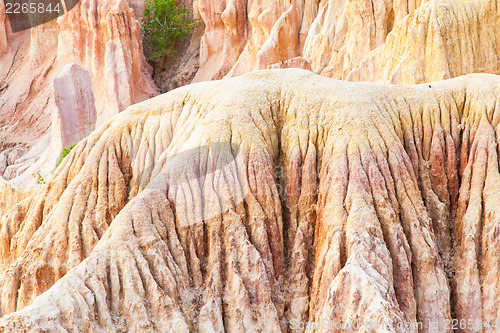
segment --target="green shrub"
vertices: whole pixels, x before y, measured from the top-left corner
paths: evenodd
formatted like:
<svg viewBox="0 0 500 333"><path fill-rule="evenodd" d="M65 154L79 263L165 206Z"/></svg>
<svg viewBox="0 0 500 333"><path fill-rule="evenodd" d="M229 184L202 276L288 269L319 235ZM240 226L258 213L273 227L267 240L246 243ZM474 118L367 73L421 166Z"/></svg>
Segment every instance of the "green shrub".
<svg viewBox="0 0 500 333"><path fill-rule="evenodd" d="M45 176L44 178L39 170L37 173L33 173L32 176L35 177L36 181L37 184L40 185L46 184L46 181Z"/></svg>
<svg viewBox="0 0 500 333"><path fill-rule="evenodd" d="M56 165L56 169L59 166L62 161L71 151L75 146L75 144L74 143L73 145L63 148L61 152L61 156L59 160ZM36 179L36 183L39 185L43 185L47 183L47 179L46 177L42 175L40 171L36 172L38 173L33 173L32 176ZM51 173L55 172L54 171L53 169L50 173ZM50 176L50 174L46 176Z"/></svg>
<svg viewBox="0 0 500 333"><path fill-rule="evenodd" d="M143 22L144 38L146 53L152 60L157 61L166 56L172 57L175 56L175 42L179 40L184 40L192 30L194 26L194 20L189 17L189 10L176 4L175 0L147 0L145 5Z"/></svg>
<svg viewBox="0 0 500 333"><path fill-rule="evenodd" d="M61 153L61 156L59 160L56 165L56 167L58 167L62 161L71 151L75 146L75 144L72 145L64 148L63 149Z"/></svg>

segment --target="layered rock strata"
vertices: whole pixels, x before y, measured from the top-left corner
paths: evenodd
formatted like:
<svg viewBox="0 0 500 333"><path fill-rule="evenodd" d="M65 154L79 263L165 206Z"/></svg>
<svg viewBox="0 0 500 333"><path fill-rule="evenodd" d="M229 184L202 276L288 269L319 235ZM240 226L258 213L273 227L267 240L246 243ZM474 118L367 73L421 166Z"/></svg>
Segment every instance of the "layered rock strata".
<svg viewBox="0 0 500 333"><path fill-rule="evenodd" d="M245 331L286 332L306 322L361 323L357 332L451 332L451 318L492 324L500 315L498 304L500 258L498 251L500 180L498 139L500 132L500 76L478 74L427 84L404 86L335 81L300 69L259 71L228 80L193 84L132 106L79 143L40 192L25 199L1 217L0 326L3 331L128 331L132 332L209 331ZM461 332L494 332L480 325Z"/></svg>

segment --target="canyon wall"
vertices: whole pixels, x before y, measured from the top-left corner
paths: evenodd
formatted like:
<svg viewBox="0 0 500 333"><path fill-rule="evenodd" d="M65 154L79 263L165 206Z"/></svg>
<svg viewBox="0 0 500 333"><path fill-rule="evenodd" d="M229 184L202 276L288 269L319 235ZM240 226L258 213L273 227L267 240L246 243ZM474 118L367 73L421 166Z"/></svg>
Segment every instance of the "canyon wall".
<svg viewBox="0 0 500 333"><path fill-rule="evenodd" d="M322 75L338 79L400 83L410 84L435 81L475 72L500 73L500 40L496 32L500 29L500 5L498 1L476 0L472 1L438 0L427 1L411 0L368 1L354 0L322 0L318 1L302 0L273 1L255 0L227 0L223 1L199 0L197 6L205 26L200 49L200 68L195 77L195 81L235 76L253 70L264 69L278 63L299 57L310 64L313 71Z"/></svg>
<svg viewBox="0 0 500 333"><path fill-rule="evenodd" d="M97 124L102 123L134 103L150 98L159 93L151 78L151 69L143 56L139 22L135 20L134 12L124 0L91 0L80 2L73 10L53 21L15 34L10 31L2 7L0 7L0 78L0 143L18 148L3 152L0 158L10 163L2 174L7 180L18 177L44 154L47 143L51 141L51 115L57 110L53 85L53 81L61 72L64 66L72 63L82 65L90 74L97 115ZM29 148L31 148L31 158L27 157ZM58 156L51 163L53 168ZM18 156L25 156L24 160Z"/></svg>
<svg viewBox="0 0 500 333"><path fill-rule="evenodd" d="M356 332L451 332L451 318L491 324L499 317L499 196L500 75L474 74L444 81L409 86L344 82L322 77L302 69L259 71L227 80L192 84L130 107L80 142L45 186L4 214L1 219L0 326L3 332L70 331L76 327L85 332L120 331L175 332L289 331L305 322L353 323L362 320ZM493 332L481 324L460 332ZM384 328L370 329L369 323L382 323Z"/></svg>

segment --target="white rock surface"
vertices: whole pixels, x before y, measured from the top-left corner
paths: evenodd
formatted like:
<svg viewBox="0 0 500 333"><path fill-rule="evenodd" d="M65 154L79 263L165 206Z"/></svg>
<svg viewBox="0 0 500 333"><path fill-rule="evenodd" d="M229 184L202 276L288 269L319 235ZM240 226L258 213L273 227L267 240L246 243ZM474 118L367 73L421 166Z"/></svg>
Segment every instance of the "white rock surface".
<svg viewBox="0 0 500 333"><path fill-rule="evenodd" d="M96 119L96 113L95 102L92 89L91 77L88 71L82 68L80 65L73 63L65 66L60 75L53 80L56 107L52 114L52 139L54 144L58 143L62 147L66 147L78 142L87 136L95 129Z"/></svg>

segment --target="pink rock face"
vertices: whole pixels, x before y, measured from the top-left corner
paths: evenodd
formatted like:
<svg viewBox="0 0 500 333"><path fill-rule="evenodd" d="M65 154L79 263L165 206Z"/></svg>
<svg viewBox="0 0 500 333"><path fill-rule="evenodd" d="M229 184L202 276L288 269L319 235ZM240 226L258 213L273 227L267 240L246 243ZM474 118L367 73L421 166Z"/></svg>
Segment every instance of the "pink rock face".
<svg viewBox="0 0 500 333"><path fill-rule="evenodd" d="M92 85L96 102L98 124L103 122L132 104L151 97L157 94L157 90L150 77L150 68L143 56L139 25L135 18L133 11L124 0L91 0L83 2L76 8L57 20L59 32L56 37L57 53L56 60L62 62L74 62L80 64L90 72L92 79ZM38 37L43 37L41 32Z"/></svg>
<svg viewBox="0 0 500 333"><path fill-rule="evenodd" d="M0 132L0 141L20 141L33 145L44 135L49 133L51 126L51 112L56 107L52 85L52 80L60 74L64 66L71 63L78 64L90 73L97 114L97 123L101 123L133 104L156 95L158 91L151 78L151 69L143 57L139 23L135 19L133 11L124 0L93 0L81 2L72 10L58 19L26 31L15 34L4 32L5 18L0 5L0 47L4 53L0 57L0 97L1 103L0 118L5 129Z"/></svg>
<svg viewBox="0 0 500 333"><path fill-rule="evenodd" d="M57 107L53 112L52 123L52 132L53 140L60 140L62 147L66 147L76 143L83 139L94 130L96 121L96 111L89 72L85 70L80 66L76 64L70 64L65 66L59 77L56 77L53 82L55 95L55 100Z"/></svg>
<svg viewBox="0 0 500 333"><path fill-rule="evenodd" d="M62 141L69 142L82 138L82 133L89 133L89 128L75 129L83 120L78 117L73 121L67 110L77 108L78 103L85 103L87 97L72 95L70 86L77 87L82 81L61 83L59 91L54 95L53 80L62 72L65 65L74 63L79 65L90 73L90 86L95 99L96 124L100 124L133 104L154 96L159 92L151 78L151 69L143 57L139 23L135 19L134 13L125 0L86 0L80 2L73 10L57 19L27 31L16 33L11 32L0 1L0 126L0 143L8 145L17 144L29 147L29 158L23 158L19 161L13 161L9 158L3 159L13 163L10 168L8 164L0 175L10 179L18 176L40 157L46 146L39 144L50 135L52 124L52 112L57 110L55 95L71 100L59 101L60 114L55 117L55 128L62 127L57 130ZM54 167L51 157L61 152L53 147L53 151L44 158L44 168ZM27 177L32 178L31 173L39 171L31 168ZM89 86L86 82L81 88L87 90ZM58 119L63 119L64 124L57 123ZM50 174L51 170L47 169L45 174Z"/></svg>

